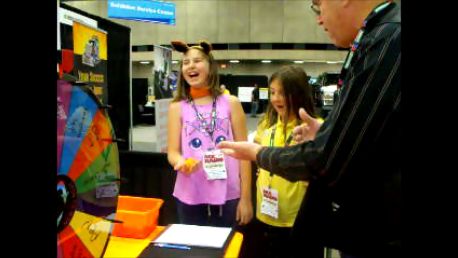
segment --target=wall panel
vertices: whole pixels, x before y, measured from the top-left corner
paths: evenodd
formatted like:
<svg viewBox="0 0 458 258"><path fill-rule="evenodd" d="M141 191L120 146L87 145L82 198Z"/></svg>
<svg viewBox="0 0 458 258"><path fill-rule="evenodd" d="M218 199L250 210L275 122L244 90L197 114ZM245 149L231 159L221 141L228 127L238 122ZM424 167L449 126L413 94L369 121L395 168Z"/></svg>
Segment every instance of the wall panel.
<svg viewBox="0 0 458 258"><path fill-rule="evenodd" d="M205 39L211 41L212 43L217 41L218 29L218 15L217 11L218 1L208 0L200 0L198 1L188 1L186 9L187 13L186 19L187 23L186 22L187 27L186 32L187 32L185 40L189 42L196 42L201 39Z"/></svg>
<svg viewBox="0 0 458 258"><path fill-rule="evenodd" d="M250 42L268 42L272 43L283 42L283 18L284 16L283 1L250 1Z"/></svg>
<svg viewBox="0 0 458 258"><path fill-rule="evenodd" d="M218 37L216 42L235 43L243 43L250 42L250 26L247 25L250 23L250 1L218 1L218 12L219 16Z"/></svg>

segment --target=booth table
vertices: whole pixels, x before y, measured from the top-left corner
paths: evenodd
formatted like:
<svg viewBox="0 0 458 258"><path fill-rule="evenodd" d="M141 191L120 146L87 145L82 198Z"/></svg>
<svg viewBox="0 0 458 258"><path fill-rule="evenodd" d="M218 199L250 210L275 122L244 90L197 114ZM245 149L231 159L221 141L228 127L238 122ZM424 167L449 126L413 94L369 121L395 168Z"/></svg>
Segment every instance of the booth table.
<svg viewBox="0 0 458 258"><path fill-rule="evenodd" d="M164 226L157 226L153 232L149 236L144 239L126 238L119 237L113 236L110 237L106 251L104 255L105 258L123 258L138 257L142 252L166 227ZM239 232L235 232L231 240L230 241L225 253L224 258L237 258L239 254L243 239L243 235Z"/></svg>

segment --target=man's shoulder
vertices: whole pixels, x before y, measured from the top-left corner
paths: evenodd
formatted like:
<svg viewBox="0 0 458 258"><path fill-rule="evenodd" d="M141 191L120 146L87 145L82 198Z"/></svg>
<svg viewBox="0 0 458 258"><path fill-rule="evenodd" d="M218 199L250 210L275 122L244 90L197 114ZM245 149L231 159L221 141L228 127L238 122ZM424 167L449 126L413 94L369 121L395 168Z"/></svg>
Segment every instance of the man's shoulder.
<svg viewBox="0 0 458 258"><path fill-rule="evenodd" d="M382 39L387 38L399 36L400 38L401 29L401 25L397 23L382 23L384 24L380 24L368 33L368 38L378 39Z"/></svg>
<svg viewBox="0 0 458 258"><path fill-rule="evenodd" d="M368 35L372 34L377 35L374 37L383 37L385 32L388 33L393 33L393 31L401 29L401 17L400 8L397 4L393 3L382 11L368 20L366 29L369 32Z"/></svg>
<svg viewBox="0 0 458 258"><path fill-rule="evenodd" d="M389 39L390 41L393 40L397 41L400 45L401 39L401 24L396 22L383 22L379 23L375 26L367 33L362 40L362 44L368 46L379 45L376 43L380 43L385 41Z"/></svg>
<svg viewBox="0 0 458 258"><path fill-rule="evenodd" d="M401 22L401 12L400 7L396 4L395 4L392 9L387 12L383 17L381 22L384 23L393 23L400 24Z"/></svg>

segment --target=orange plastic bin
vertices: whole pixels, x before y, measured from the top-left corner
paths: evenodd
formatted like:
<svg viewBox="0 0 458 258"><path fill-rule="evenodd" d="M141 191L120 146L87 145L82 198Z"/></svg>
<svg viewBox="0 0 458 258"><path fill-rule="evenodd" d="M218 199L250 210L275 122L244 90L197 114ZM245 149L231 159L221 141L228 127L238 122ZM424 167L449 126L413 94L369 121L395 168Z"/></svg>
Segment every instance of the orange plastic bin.
<svg viewBox="0 0 458 258"><path fill-rule="evenodd" d="M113 236L142 239L147 237L156 227L158 222L159 211L164 201L162 199L127 196L118 196L118 204L115 219L124 222L122 223L115 223L112 233Z"/></svg>

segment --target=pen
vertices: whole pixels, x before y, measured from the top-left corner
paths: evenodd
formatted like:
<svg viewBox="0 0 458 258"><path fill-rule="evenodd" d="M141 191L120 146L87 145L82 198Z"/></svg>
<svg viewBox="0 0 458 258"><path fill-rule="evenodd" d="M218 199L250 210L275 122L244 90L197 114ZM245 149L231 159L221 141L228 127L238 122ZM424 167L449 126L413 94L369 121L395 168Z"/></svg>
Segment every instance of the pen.
<svg viewBox="0 0 458 258"><path fill-rule="evenodd" d="M192 249L188 246L182 245L169 244L161 243L155 243L155 246L159 247L168 248L178 249L185 250L189 250Z"/></svg>
<svg viewBox="0 0 458 258"><path fill-rule="evenodd" d="M124 222L120 220L112 219L104 218L104 219L113 223L124 223Z"/></svg>

